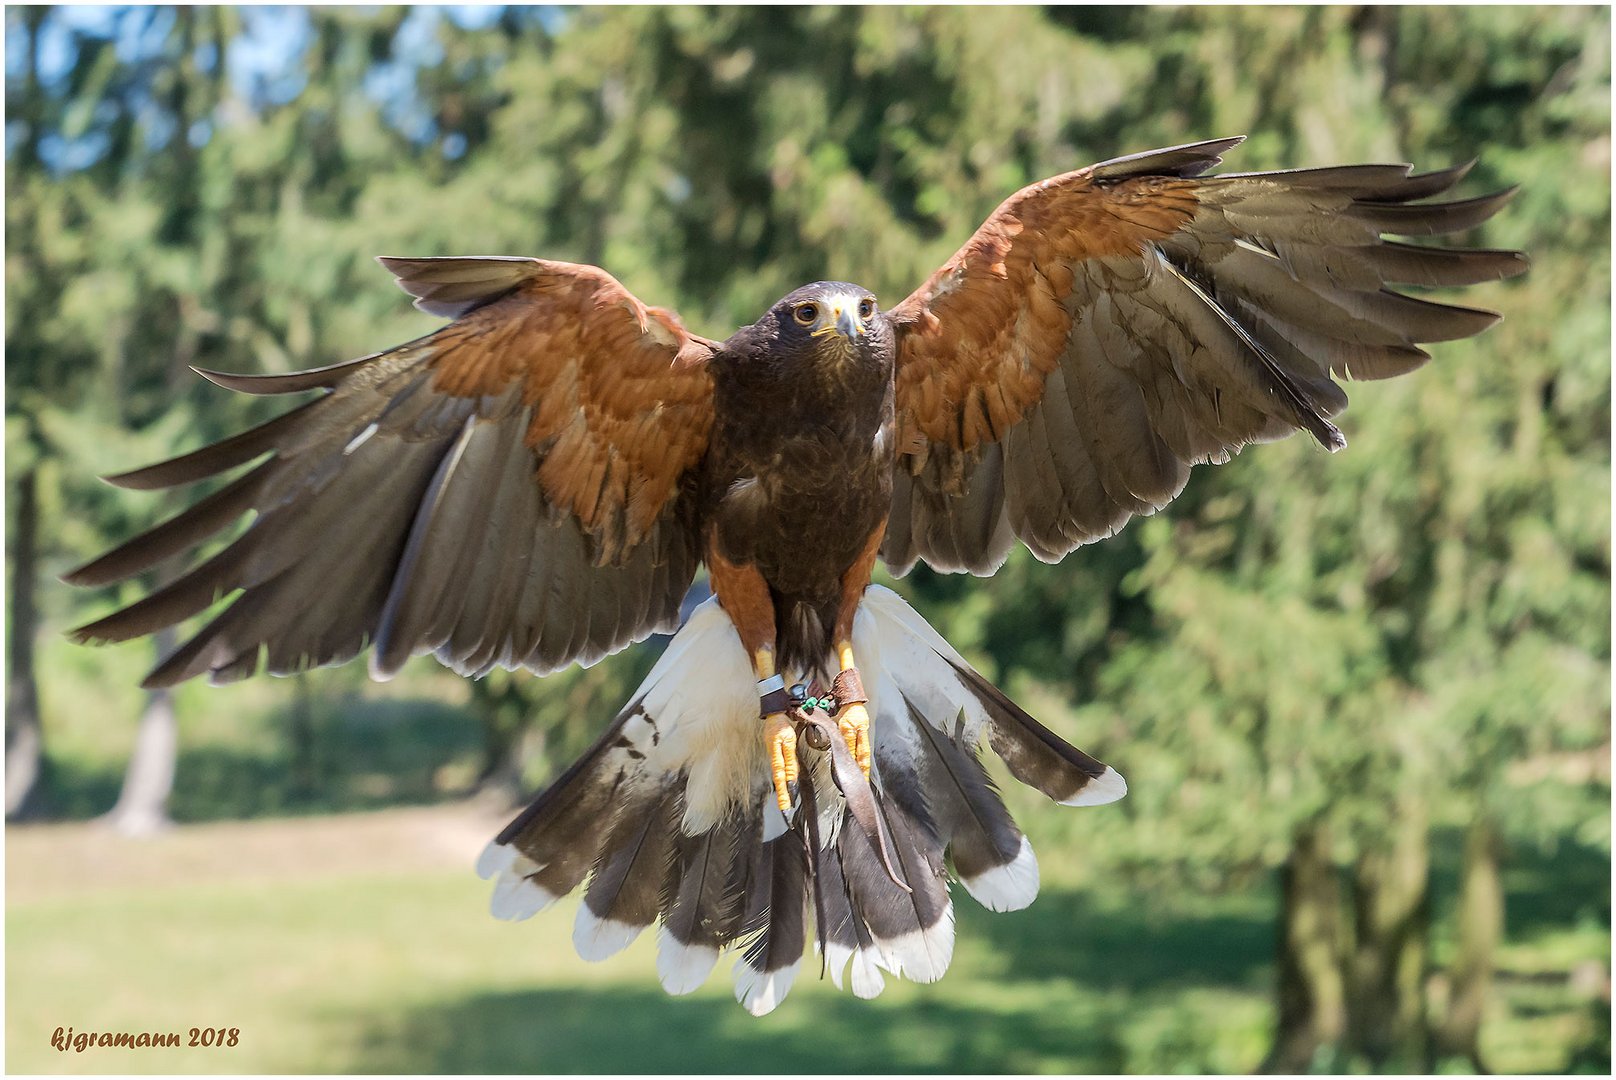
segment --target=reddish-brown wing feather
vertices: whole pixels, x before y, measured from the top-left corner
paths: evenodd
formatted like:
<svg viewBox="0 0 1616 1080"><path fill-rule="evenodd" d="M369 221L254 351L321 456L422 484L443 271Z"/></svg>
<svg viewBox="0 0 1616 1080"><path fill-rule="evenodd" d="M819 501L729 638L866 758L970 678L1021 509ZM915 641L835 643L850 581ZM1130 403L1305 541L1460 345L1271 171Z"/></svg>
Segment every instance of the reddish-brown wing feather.
<svg viewBox="0 0 1616 1080"><path fill-rule="evenodd" d="M525 442L542 457L537 478L550 503L571 512L599 540L606 560L639 543L676 492L681 478L704 456L712 423L712 385L704 365L712 349L689 335L671 312L644 306L605 271L592 266L522 259L524 273L513 292L462 317L438 334L432 389L457 397L496 395L519 383L522 403L533 411ZM480 261L383 259L413 294L442 266Z"/></svg>
<svg viewBox="0 0 1616 1080"><path fill-rule="evenodd" d="M954 257L889 314L902 329L896 393L906 430L900 446L919 436L967 451L996 440L1042 396L1045 378L1057 365L1073 320L1062 302L1073 291L1071 264L1096 257L1137 255L1146 244L1168 237L1193 217L1197 203L1188 181L1154 175L1105 186L1098 184L1090 168L1030 185L1004 202Z"/></svg>
<svg viewBox="0 0 1616 1080"><path fill-rule="evenodd" d="M374 641L376 671L390 674L414 653L431 651L460 671L481 671L497 664L545 671L596 658L676 622L678 606L699 561L692 488L712 425L711 344L686 333L670 313L646 307L598 268L526 259L383 259L423 309L457 321L416 342L331 368L279 376L208 376L249 394L324 389L325 395L249 433L111 480L145 489L191 483L270 455L221 492L68 576L75 584L98 585L124 578L197 546L251 512L255 520L233 543L162 590L76 632L80 640L120 641L174 625L240 589L233 603L154 671L147 684L167 685L206 672L218 681L246 677L261 661L276 674L346 660Z"/></svg>
<svg viewBox="0 0 1616 1080"><path fill-rule="evenodd" d="M1018 538L1048 562L1163 506L1180 492L1193 463L1225 460L1243 445L1306 429L1332 450L1345 443L1328 418L1346 404L1331 375L1381 379L1410 370L1429 357L1416 344L1469 336L1497 321L1493 313L1432 303L1393 292L1386 284L1457 285L1511 276L1527 265L1519 253L1410 246L1383 240L1382 233L1432 235L1467 229L1492 215L1512 192L1454 203L1415 202L1453 187L1466 168L1413 176L1407 165L1366 165L1259 174L1202 176L1237 139L1138 154L1044 181L1009 198L950 261L890 313L899 334L896 388L900 458L884 558L900 574L922 557L937 569L991 573Z"/></svg>

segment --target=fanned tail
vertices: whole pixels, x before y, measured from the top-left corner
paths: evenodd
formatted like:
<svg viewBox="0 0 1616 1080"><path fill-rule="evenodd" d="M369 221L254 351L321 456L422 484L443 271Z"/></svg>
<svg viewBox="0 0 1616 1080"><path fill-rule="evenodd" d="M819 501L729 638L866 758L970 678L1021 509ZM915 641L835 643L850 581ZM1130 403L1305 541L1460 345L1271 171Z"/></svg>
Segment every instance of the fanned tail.
<svg viewBox="0 0 1616 1080"><path fill-rule="evenodd" d="M1127 791L1119 774L1046 730L982 677L894 592L871 585L854 622L853 649L870 701L874 802L896 879L836 785L826 755L804 748L797 806L789 823L774 804L750 664L733 626L715 599L697 608L629 704L595 745L498 836L479 861L479 873L496 879L491 909L500 919L526 919L587 882L575 925L574 944L586 960L610 957L659 919L657 975L670 994L689 994L703 983L725 951L734 951L735 997L755 1016L769 1012L783 1000L800 969L810 931L826 975L862 998L880 994L886 973L928 983L942 977L952 958L955 925L947 878L954 875L977 901L995 911L1022 909L1036 897L1040 877L1031 846L1006 809L976 753L984 737L1015 777L1067 806L1112 802Z"/></svg>

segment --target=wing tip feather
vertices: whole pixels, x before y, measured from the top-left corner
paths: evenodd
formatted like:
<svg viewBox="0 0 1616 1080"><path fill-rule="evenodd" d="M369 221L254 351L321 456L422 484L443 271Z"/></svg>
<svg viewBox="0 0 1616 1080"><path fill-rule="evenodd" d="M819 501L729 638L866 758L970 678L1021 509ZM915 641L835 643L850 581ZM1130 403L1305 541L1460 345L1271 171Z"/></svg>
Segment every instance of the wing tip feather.
<svg viewBox="0 0 1616 1080"><path fill-rule="evenodd" d="M1096 179L1115 180L1140 175L1163 174L1191 177L1199 175L1221 164L1223 154L1246 140L1246 135L1229 137L1145 151L1100 162L1090 167L1090 175Z"/></svg>
<svg viewBox="0 0 1616 1080"><path fill-rule="evenodd" d="M97 587L120 579L117 578L102 578L94 572L94 568L105 559L100 557L58 575L57 579L60 583L77 587ZM77 633L76 629L67 631L69 636Z"/></svg>
<svg viewBox="0 0 1616 1080"><path fill-rule="evenodd" d="M188 365L191 371L206 380L222 388L251 393L252 380L275 377L261 374L237 373L224 372Z"/></svg>
<svg viewBox="0 0 1616 1080"><path fill-rule="evenodd" d="M167 475L173 462L183 459L176 458L118 473L104 475L99 478L102 482L121 490L160 490L181 485L191 481L185 480L169 480Z"/></svg>
<svg viewBox="0 0 1616 1080"><path fill-rule="evenodd" d="M191 370L208 381L225 389L254 396L272 396L330 387L341 377L335 373L351 369L355 362L347 361L336 365L285 373L231 373L191 366Z"/></svg>

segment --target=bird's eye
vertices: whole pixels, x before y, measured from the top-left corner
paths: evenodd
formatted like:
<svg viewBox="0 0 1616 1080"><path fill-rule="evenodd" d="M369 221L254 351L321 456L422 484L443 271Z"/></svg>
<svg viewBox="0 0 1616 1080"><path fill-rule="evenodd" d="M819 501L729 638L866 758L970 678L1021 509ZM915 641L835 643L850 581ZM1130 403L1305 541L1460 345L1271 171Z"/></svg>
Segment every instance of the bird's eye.
<svg viewBox="0 0 1616 1080"><path fill-rule="evenodd" d="M860 319L867 320L873 317L875 313L876 307L875 301L871 298L865 298L860 303L858 309L858 314Z"/></svg>
<svg viewBox="0 0 1616 1080"><path fill-rule="evenodd" d="M805 303L797 306L793 312L795 320L802 325L811 325L818 319L818 306L813 303Z"/></svg>

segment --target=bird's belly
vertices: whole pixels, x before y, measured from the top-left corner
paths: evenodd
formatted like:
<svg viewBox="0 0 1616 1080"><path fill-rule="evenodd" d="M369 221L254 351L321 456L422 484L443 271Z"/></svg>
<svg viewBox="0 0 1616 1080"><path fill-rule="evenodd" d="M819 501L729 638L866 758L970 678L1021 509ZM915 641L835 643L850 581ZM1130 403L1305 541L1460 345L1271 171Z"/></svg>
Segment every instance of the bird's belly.
<svg viewBox="0 0 1616 1080"><path fill-rule="evenodd" d="M830 601L839 596L842 579L868 547L871 534L886 516L886 501L873 498L868 490L853 491L845 487L818 493L819 497L794 501L778 511L779 532L761 543L755 560L765 579L780 596L816 603Z"/></svg>
<svg viewBox="0 0 1616 1080"><path fill-rule="evenodd" d="M842 454L833 462L818 454L793 455L789 452L731 483L714 520L720 544L731 560L756 566L777 596L820 605L839 596L842 577L869 548L870 538L888 514L892 489L891 462L870 454Z"/></svg>

